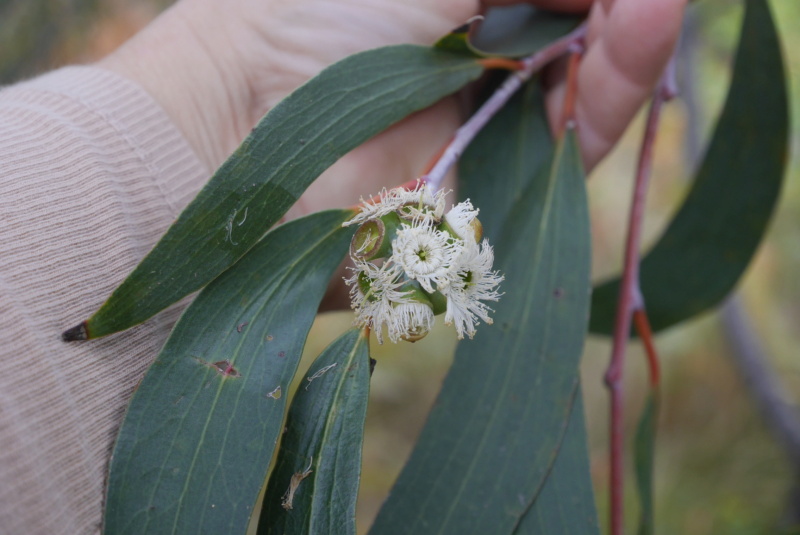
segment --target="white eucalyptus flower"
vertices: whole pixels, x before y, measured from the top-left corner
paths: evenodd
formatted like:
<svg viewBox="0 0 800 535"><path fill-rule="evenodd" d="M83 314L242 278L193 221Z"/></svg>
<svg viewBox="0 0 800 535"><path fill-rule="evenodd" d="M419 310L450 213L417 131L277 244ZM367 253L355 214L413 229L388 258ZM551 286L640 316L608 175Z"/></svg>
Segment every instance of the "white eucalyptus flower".
<svg viewBox="0 0 800 535"><path fill-rule="evenodd" d="M477 218L479 210L474 207L468 199L452 207L452 209L444 215L444 219L447 224L458 237L464 240L470 240L476 243L480 240L482 233L482 229Z"/></svg>
<svg viewBox="0 0 800 535"><path fill-rule="evenodd" d="M443 190L433 193L427 185L423 183L418 185L414 190L408 190L398 195L402 200L402 204L397 210L400 216L405 219L416 223L423 222L439 223L443 217L446 204L446 196L448 191Z"/></svg>
<svg viewBox="0 0 800 535"><path fill-rule="evenodd" d="M371 327L380 343L384 341L384 326L391 342L402 340L415 341L427 335L434 323L435 314L445 312L445 323L455 325L459 340L466 335L472 338L479 322L492 323L490 315L493 310L484 302L497 301L500 296L496 288L504 278L492 270L493 252L487 240L481 241L482 232L477 209L467 200L454 206L445 214L445 191L432 192L425 184L418 184L414 191L398 188L382 191L376 201L364 201L359 213L344 225L360 224L351 242L352 276L345 281L350 287L351 305L356 313L355 324Z"/></svg>
<svg viewBox="0 0 800 535"><path fill-rule="evenodd" d="M349 220L343 223L342 226L349 226L355 224L359 224L372 219L377 219L400 208L405 203L404 196L406 190L402 188L395 188L388 190L385 187L379 194L378 199L371 199L365 200L362 196L360 210L358 214Z"/></svg>
<svg viewBox="0 0 800 535"><path fill-rule="evenodd" d="M402 272L395 266L385 266L380 268L369 262L357 262L355 268L350 268L354 274L344 282L350 287L351 306L356 312L355 324L362 326L368 326L376 333L379 343L383 343L382 334L382 325L389 325L396 305L411 302L409 290L403 290Z"/></svg>
<svg viewBox="0 0 800 535"><path fill-rule="evenodd" d="M418 281L425 291L430 292L436 291L433 285L440 286L448 285L450 279L455 275L457 266L454 261L461 255L464 241L454 238L446 232L434 228L431 222L425 221L414 226L403 224L392 243L393 252L390 261L401 266L408 278Z"/></svg>
<svg viewBox="0 0 800 535"><path fill-rule="evenodd" d="M443 217L446 204L445 198L448 192L443 190L433 193L427 185L420 182L412 191L399 187L388 190L384 188L379 194L377 199L371 199L365 200L361 198L361 206L357 215L342 224L348 226L379 218L391 212L397 211L399 215L405 219L413 222L430 220L438 224Z"/></svg>
<svg viewBox="0 0 800 535"><path fill-rule="evenodd" d="M504 278L491 269L494 261L493 250L485 238L481 244L476 244L465 247L459 262L458 273L458 280L443 288L442 292L447 299L447 309L445 315L445 324L454 324L459 339L463 339L465 334L471 338L475 335L478 318L488 324L493 322L489 314L493 309L486 305L483 301L498 301L501 294L495 289Z"/></svg>
<svg viewBox="0 0 800 535"><path fill-rule="evenodd" d="M429 333L434 323L434 315L431 306L428 304L416 302L397 304L393 309L390 319L387 323L389 337L392 342L397 343L401 339L413 342L421 339Z"/></svg>

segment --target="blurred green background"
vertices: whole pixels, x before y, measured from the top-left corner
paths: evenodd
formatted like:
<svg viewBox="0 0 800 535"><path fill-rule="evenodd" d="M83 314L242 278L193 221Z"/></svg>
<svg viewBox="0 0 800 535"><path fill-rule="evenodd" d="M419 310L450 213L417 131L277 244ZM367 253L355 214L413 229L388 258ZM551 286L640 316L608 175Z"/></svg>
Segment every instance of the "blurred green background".
<svg viewBox="0 0 800 535"><path fill-rule="evenodd" d="M743 534L800 533L787 527L800 517L800 473L767 428L731 359L731 345L719 314L715 313L674 328L656 338L663 369L662 402L656 466L657 534ZM739 288L744 306L772 367L782 382L784 401L796 408L800 393L800 162L797 157L800 135L800 1L773 0L771 4L782 36L793 105L791 161L783 197L769 235ZM657 237L686 191L693 166L704 145L727 89L730 59L742 11L739 0L703 0L690 6L681 49L680 79L683 98L668 105L656 150L656 167L648 207L645 244ZM365 532L408 455L450 363L455 342L452 329L442 327L417 344L372 346L378 363L373 378L364 454L364 469L359 507L360 530ZM113 49L172 2L161 0L0 0L0 84L7 84L68 63L88 63ZM635 157L644 121L639 116L613 154L594 171L589 182L594 240L594 269L597 279L619 270ZM589 337L582 366L592 468L602 526L607 510L607 449L608 399L601 380L611 351L608 339ZM629 399L626 420L631 437L646 389L646 371L640 346L632 344L625 381ZM314 325L302 366L307 366L315 355L352 322L351 312L323 314ZM633 528L638 506L631 477L626 511Z"/></svg>

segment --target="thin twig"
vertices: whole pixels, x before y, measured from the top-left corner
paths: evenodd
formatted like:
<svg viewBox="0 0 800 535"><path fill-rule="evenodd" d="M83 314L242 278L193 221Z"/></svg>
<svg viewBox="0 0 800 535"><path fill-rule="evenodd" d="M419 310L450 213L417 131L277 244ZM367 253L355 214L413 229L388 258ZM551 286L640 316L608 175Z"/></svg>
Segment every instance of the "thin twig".
<svg viewBox="0 0 800 535"><path fill-rule="evenodd" d="M564 131L575 128L575 112L577 96L577 90L578 68L584 51L582 45L572 50L568 63L566 79L566 91L563 104L562 117L562 122L558 130L558 136L561 137Z"/></svg>
<svg viewBox="0 0 800 535"><path fill-rule="evenodd" d="M645 307L639 284L639 253L646 196L652 170L653 150L663 104L675 95L674 59L667 68L655 92L648 115L637 167L625 248L623 272L617 308L610 363L605 375L605 382L610 392L610 531L611 535L622 535L624 531L623 511L624 489L623 477L624 471L623 457L624 431L623 419L624 405L623 377L625 354L634 312L640 311L640 327L646 324ZM658 375L652 370L652 363L657 362L649 334L646 348L653 351L651 362L651 380Z"/></svg>
<svg viewBox="0 0 800 535"><path fill-rule="evenodd" d="M438 160L428 173L422 176L421 180L427 183L432 190L438 190L445 175L455 163L471 141L522 85L535 73L552 61L569 51L573 44L582 40L586 32L586 25L582 25L574 31L549 45L537 53L522 60L522 68L510 74L504 82L480 108L458 129Z"/></svg>

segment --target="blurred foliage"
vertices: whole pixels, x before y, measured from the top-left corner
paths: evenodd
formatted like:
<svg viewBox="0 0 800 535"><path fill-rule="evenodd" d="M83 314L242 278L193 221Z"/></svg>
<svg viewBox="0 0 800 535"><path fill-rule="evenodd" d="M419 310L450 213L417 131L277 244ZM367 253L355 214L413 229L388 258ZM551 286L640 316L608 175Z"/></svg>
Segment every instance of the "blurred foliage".
<svg viewBox="0 0 800 535"><path fill-rule="evenodd" d="M663 362L662 400L656 463L656 534L725 535L779 534L790 488L796 479L782 451L763 426L743 384L726 356L728 349L715 314L670 330L657 339ZM780 208L767 238L741 288L751 315L789 392L800 400L800 360L796 359L800 338L800 183L800 43L800 1L772 0L771 5L782 36L791 86L793 148L789 174ZM449 330L438 330L418 344L374 346L378 364L373 378L368 413L358 528L364 533L407 457L450 364L455 342ZM159 0L0 0L0 83L7 83L69 61L83 61L109 50L171 2ZM656 238L688 187L683 177L690 176L684 144L690 126L689 113L698 123L703 144L720 107L728 84L731 49L740 20L741 6L738 0L709 0L693 3L689 10L695 27L690 53L694 59L698 108L690 109L685 100L668 105L656 152L656 166L646 222L646 240ZM593 172L589 185L595 248L594 269L597 278L619 270L629 194L642 121L636 120L614 153ZM593 473L600 515L607 509L607 394L601 381L610 351L608 341L591 338L584 354L583 374ZM630 353L626 388L629 393L628 432L632 438L646 392L646 373L643 354L635 344ZM351 323L351 312L321 315L312 331L301 369ZM628 512L632 527L638 514L631 470Z"/></svg>
<svg viewBox="0 0 800 535"><path fill-rule="evenodd" d="M103 6L102 0L0 0L0 70L0 84L32 75L48 66L56 50L68 46L75 36L86 29Z"/></svg>

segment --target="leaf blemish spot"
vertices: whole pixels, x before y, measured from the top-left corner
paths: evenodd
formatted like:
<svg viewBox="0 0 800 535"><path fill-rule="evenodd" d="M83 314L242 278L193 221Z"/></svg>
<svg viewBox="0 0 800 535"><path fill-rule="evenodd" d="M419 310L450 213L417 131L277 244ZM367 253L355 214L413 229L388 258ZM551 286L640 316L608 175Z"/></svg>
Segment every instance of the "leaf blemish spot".
<svg viewBox="0 0 800 535"><path fill-rule="evenodd" d="M285 353L286 352L282 351L278 353L278 357L280 358L284 358L285 357Z"/></svg>
<svg viewBox="0 0 800 535"><path fill-rule="evenodd" d="M281 398L282 394L281 387L279 384L275 389L267 394L267 397L269 397L276 400Z"/></svg>
<svg viewBox="0 0 800 535"><path fill-rule="evenodd" d="M236 216L238 212L238 209L234 209L232 213L229 217L225 227L226 231L226 237L225 241L230 241L232 245L238 245L238 242L234 242L232 235L233 230L233 226ZM245 221L247 217L248 208L246 207L241 221L236 222L236 226L241 226Z"/></svg>
<svg viewBox="0 0 800 535"><path fill-rule="evenodd" d="M559 298L561 298L564 294L564 290L561 288L556 288L553 292L554 297Z"/></svg>
<svg viewBox="0 0 800 535"><path fill-rule="evenodd" d="M273 336L268 334L265 339L268 343L269 342L273 340Z"/></svg>
<svg viewBox="0 0 800 535"><path fill-rule="evenodd" d="M249 322L243 322L237 326L237 332L240 333L241 333L243 328L249 324Z"/></svg>
<svg viewBox="0 0 800 535"><path fill-rule="evenodd" d="M312 381L320 377L333 368L336 367L337 363L332 364L324 367L320 369L312 375L307 378L308 383L305 389L306 391L310 385Z"/></svg>
<svg viewBox="0 0 800 535"><path fill-rule="evenodd" d="M232 363L228 359L211 363L205 361L199 358L194 357L196 361L203 365L211 368L224 377L231 377L238 378L242 376L234 367ZM206 388L208 386L207 382Z"/></svg>
<svg viewBox="0 0 800 535"><path fill-rule="evenodd" d="M312 473L311 467L313 463L313 457L312 457L307 468L301 472L297 472L291 477L290 484L287 490L283 495L281 505L286 510L291 510L293 506L293 502L294 496L301 482Z"/></svg>

